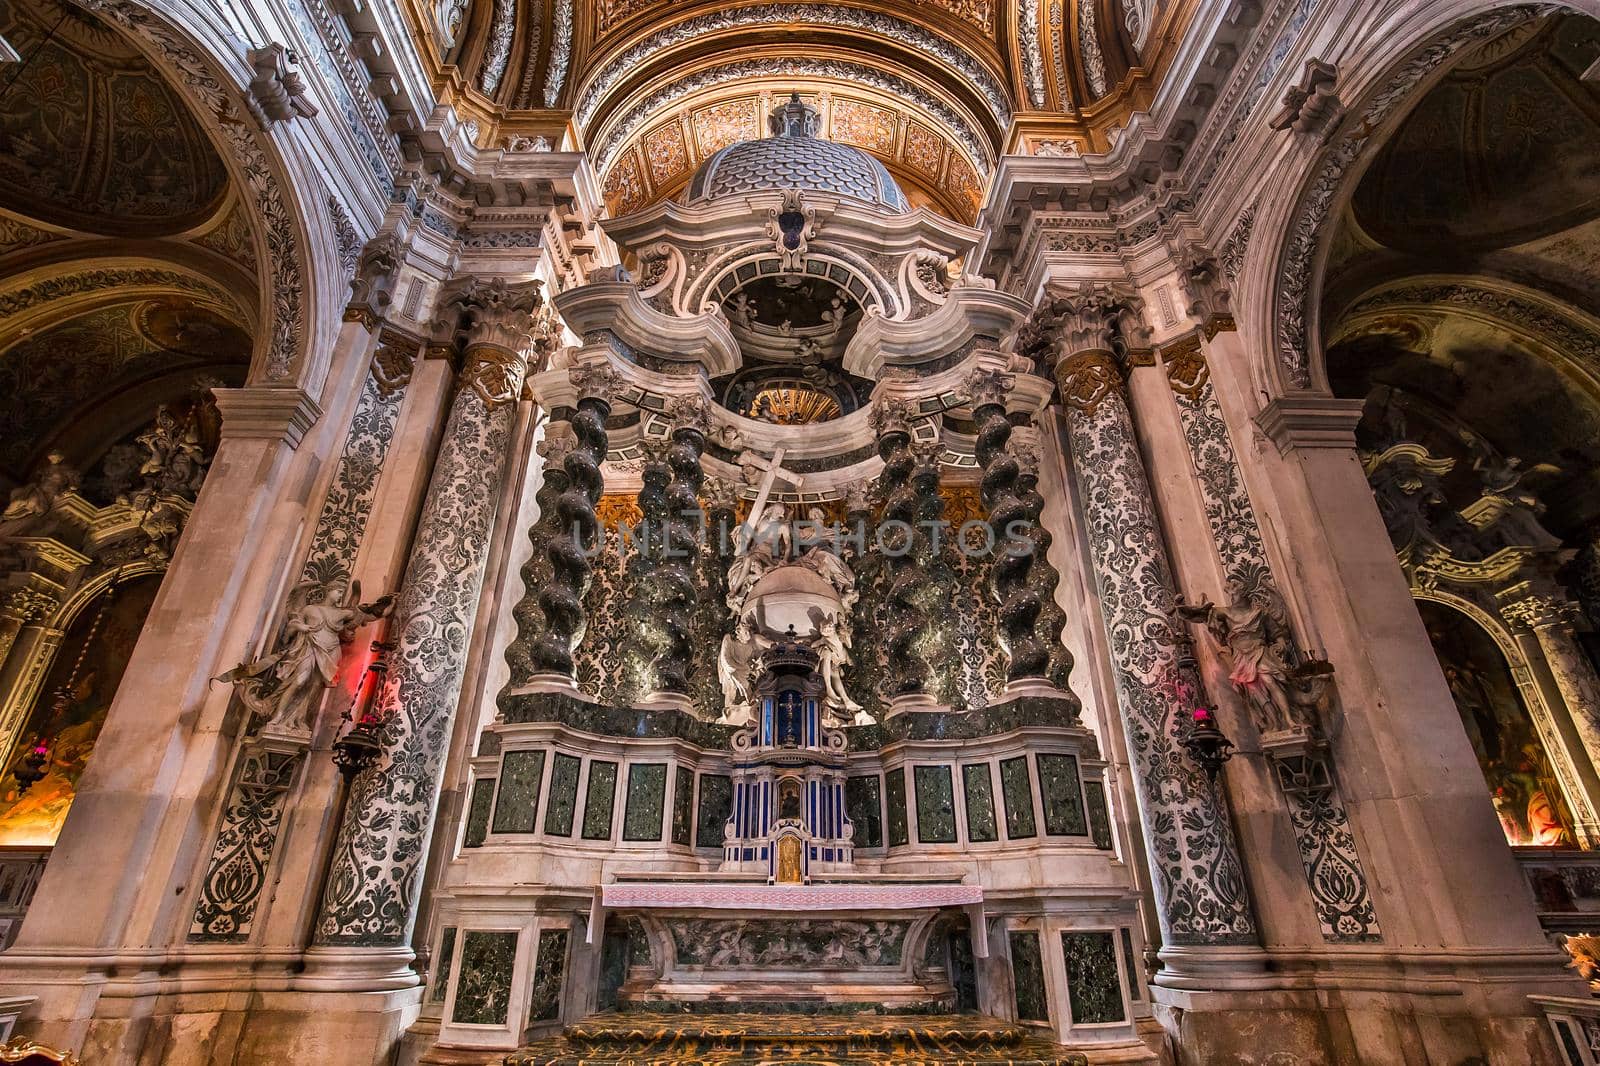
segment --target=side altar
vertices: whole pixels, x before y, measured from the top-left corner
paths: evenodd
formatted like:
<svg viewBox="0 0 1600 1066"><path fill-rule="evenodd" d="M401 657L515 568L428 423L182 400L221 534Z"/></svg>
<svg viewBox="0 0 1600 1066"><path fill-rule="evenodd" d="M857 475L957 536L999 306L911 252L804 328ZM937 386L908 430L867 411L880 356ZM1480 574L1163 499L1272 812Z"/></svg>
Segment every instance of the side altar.
<svg viewBox="0 0 1600 1066"><path fill-rule="evenodd" d="M1075 1061L1068 1048L1096 1047L1126 1062L1152 1061L1141 898L1114 823L1106 760L1073 695L1037 471L1049 442L1033 423L1053 389L1014 342L1028 304L960 271L980 234L909 205L884 168L865 153L816 138L816 111L797 97L773 112L771 138L735 144L710 159L679 202L604 223L628 261L554 301L579 344L560 352L529 385L551 419L540 448L543 473L498 713L481 727L451 849L418 939L429 974L422 1016L406 1040L411 1062L673 1061L695 1047L715 1061L821 1055L818 1045L781 1049L790 1037L859 1044L860 1062L924 1041L966 1061Z"/></svg>

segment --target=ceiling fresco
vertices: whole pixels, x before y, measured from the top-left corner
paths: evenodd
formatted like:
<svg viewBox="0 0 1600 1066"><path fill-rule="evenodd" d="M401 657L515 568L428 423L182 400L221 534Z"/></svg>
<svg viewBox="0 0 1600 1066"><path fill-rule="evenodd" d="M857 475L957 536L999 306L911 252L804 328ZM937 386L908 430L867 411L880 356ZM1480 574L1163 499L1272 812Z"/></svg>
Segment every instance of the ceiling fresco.
<svg viewBox="0 0 1600 1066"><path fill-rule="evenodd" d="M52 224L92 233L147 236L188 230L209 219L220 205L228 181L225 166L177 96L136 50L90 15L52 0L0 0L0 34L31 57L0 92L0 204Z"/></svg>

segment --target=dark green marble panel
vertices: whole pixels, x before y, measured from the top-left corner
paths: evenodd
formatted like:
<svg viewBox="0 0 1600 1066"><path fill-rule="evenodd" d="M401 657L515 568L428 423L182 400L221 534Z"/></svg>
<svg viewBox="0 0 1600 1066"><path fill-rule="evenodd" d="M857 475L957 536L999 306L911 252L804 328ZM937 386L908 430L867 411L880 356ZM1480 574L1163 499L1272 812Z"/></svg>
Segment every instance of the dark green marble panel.
<svg viewBox="0 0 1600 1066"><path fill-rule="evenodd" d="M887 804L888 841L890 846L907 845L909 840L907 803L904 768L887 771L885 778L885 793Z"/></svg>
<svg viewBox="0 0 1600 1066"><path fill-rule="evenodd" d="M719 848L723 846L726 823L732 812L732 782L729 776L702 773L699 778L699 804L696 828L696 846L702 848Z"/></svg>
<svg viewBox="0 0 1600 1066"><path fill-rule="evenodd" d="M991 842L999 839L990 769L987 763L963 765L962 770L968 834L969 842Z"/></svg>
<svg viewBox="0 0 1600 1066"><path fill-rule="evenodd" d="M1005 815L1007 838L1013 840L1030 838L1036 835L1031 778L1028 761L1024 755L1004 760L999 763L1003 806Z"/></svg>
<svg viewBox="0 0 1600 1066"><path fill-rule="evenodd" d="M431 992L431 1002L441 1003L445 1001L452 967L457 935L457 927L446 927L442 932L438 955L435 960L433 986Z"/></svg>
<svg viewBox="0 0 1600 1066"><path fill-rule="evenodd" d="M510 931L466 931L462 939L461 964L451 1019L460 1024L503 1025L507 1022L511 985L517 951L518 933Z"/></svg>
<svg viewBox="0 0 1600 1066"><path fill-rule="evenodd" d="M470 848L482 845L488 833L490 816L493 803L496 780L492 778L479 778L474 782L469 805L464 841L464 846Z"/></svg>
<svg viewBox="0 0 1600 1066"><path fill-rule="evenodd" d="M693 794L693 772L679 765L675 770L673 801L672 828L671 840L674 844L686 846L691 845Z"/></svg>
<svg viewBox="0 0 1600 1066"><path fill-rule="evenodd" d="M624 815L623 840L633 842L659 841L662 836L662 827L666 798L667 765L663 763L631 764L628 771L628 781Z"/></svg>
<svg viewBox="0 0 1600 1066"><path fill-rule="evenodd" d="M543 930L539 934L529 1018L530 1022L554 1021L559 1017L563 982L568 950L568 930L564 929Z"/></svg>
<svg viewBox="0 0 1600 1066"><path fill-rule="evenodd" d="M1105 789L1101 781L1091 779L1084 782L1085 796L1090 833L1096 847L1108 850L1113 846Z"/></svg>
<svg viewBox="0 0 1600 1066"><path fill-rule="evenodd" d="M1139 965L1136 959L1131 931L1128 927L1122 927L1120 931L1124 960L1124 965L1129 995L1132 1000L1138 1002L1141 998L1141 993L1138 975L1139 971Z"/></svg>
<svg viewBox="0 0 1600 1066"><path fill-rule="evenodd" d="M515 750L503 754L499 789L494 810L493 831L497 833L532 833L536 830L538 805L546 753L542 750Z"/></svg>
<svg viewBox="0 0 1600 1066"><path fill-rule="evenodd" d="M883 827L881 779L877 774L847 778L845 791L847 814L854 828L853 846L863 848L878 848L883 846Z"/></svg>
<svg viewBox="0 0 1600 1066"><path fill-rule="evenodd" d="M551 836L570 837L573 830L577 801L577 795L581 769L581 758L557 752L553 759L549 795L546 806L544 825L544 833Z"/></svg>
<svg viewBox="0 0 1600 1066"><path fill-rule="evenodd" d="M1077 759L1072 755L1040 753L1037 758L1040 787L1046 834L1054 836L1066 835L1083 836L1088 832L1083 803Z"/></svg>
<svg viewBox="0 0 1600 1066"><path fill-rule="evenodd" d="M1123 1022L1126 1017L1121 991L1112 932L1106 931L1080 932L1063 931L1061 937L1068 987L1069 1006L1073 1025Z"/></svg>
<svg viewBox="0 0 1600 1066"><path fill-rule="evenodd" d="M1048 1001L1045 985L1039 934L1035 931L1010 931L1009 938L1014 984L1016 1013L1020 1021L1049 1022Z"/></svg>
<svg viewBox="0 0 1600 1066"><path fill-rule="evenodd" d="M954 805L952 771L949 766L919 765L913 768L918 820L918 838L920 843L953 843L958 839Z"/></svg>
<svg viewBox="0 0 1600 1066"><path fill-rule="evenodd" d="M590 766L582 828L582 838L590 840L610 840L617 781L617 763L596 760L591 762Z"/></svg>

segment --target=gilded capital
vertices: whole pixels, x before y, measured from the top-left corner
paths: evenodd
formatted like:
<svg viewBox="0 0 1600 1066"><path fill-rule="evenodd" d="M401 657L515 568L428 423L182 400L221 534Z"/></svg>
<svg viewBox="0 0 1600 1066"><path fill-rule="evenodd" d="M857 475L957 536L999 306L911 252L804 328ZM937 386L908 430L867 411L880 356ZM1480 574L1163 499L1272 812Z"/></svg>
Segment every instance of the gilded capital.
<svg viewBox="0 0 1600 1066"><path fill-rule="evenodd" d="M1129 287L1102 282L1079 282L1047 287L1046 299L1038 311L1039 327L1050 343L1057 361L1095 350L1112 351L1114 337L1138 324L1143 302Z"/></svg>
<svg viewBox="0 0 1600 1066"><path fill-rule="evenodd" d="M1570 601L1548 595L1532 595L1501 608L1501 614L1512 626L1524 628L1539 628L1570 625L1578 615L1578 606Z"/></svg>

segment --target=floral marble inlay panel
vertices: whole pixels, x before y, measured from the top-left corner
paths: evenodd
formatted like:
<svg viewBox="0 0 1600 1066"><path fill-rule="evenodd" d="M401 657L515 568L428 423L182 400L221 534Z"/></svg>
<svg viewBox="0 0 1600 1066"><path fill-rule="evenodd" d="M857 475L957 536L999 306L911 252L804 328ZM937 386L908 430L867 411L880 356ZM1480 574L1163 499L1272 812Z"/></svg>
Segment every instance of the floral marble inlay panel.
<svg viewBox="0 0 1600 1066"><path fill-rule="evenodd" d="M904 767L887 772L885 776L885 792L887 804L888 842L891 847L909 844L909 836L907 802Z"/></svg>
<svg viewBox="0 0 1600 1066"><path fill-rule="evenodd" d="M485 840L488 833L496 783L496 778L480 778L474 781L469 803L464 838L464 846L470 848L481 846Z"/></svg>
<svg viewBox="0 0 1600 1066"><path fill-rule="evenodd" d="M634 764L629 767L623 827L623 839L632 842L660 841L664 811L667 767L664 763L648 764Z"/></svg>
<svg viewBox="0 0 1600 1066"><path fill-rule="evenodd" d="M557 752L552 761L551 779L543 829L546 835L565 837L570 837L573 831L581 766L581 758Z"/></svg>
<svg viewBox="0 0 1600 1066"><path fill-rule="evenodd" d="M1024 930L1013 930L1008 934L1012 966L1016 1012L1019 1020L1049 1022L1049 1015L1039 932Z"/></svg>
<svg viewBox="0 0 1600 1066"><path fill-rule="evenodd" d="M530 1022L554 1021L559 1017L562 991L568 951L569 930L564 929L548 929L539 933L529 1017Z"/></svg>
<svg viewBox="0 0 1600 1066"><path fill-rule="evenodd" d="M883 827L881 779L877 774L848 777L845 791L847 816L854 827L853 843L858 848L877 848L883 846Z"/></svg>
<svg viewBox="0 0 1600 1066"><path fill-rule="evenodd" d="M969 842L991 842L998 840L998 828L994 803L992 780L989 763L963 765L962 771L968 835Z"/></svg>
<svg viewBox="0 0 1600 1066"><path fill-rule="evenodd" d="M1121 1022L1126 1018L1112 932L1106 931L1062 931L1061 938L1067 978L1069 1008L1073 1024L1078 1025Z"/></svg>
<svg viewBox="0 0 1600 1066"><path fill-rule="evenodd" d="M508 1017L511 984L515 964L519 934L513 931L472 931L465 932L462 941L460 970L451 1017L457 1024L504 1025Z"/></svg>
<svg viewBox="0 0 1600 1066"><path fill-rule="evenodd" d="M536 830L538 804L546 756L544 750L515 750L504 753L499 780L500 784L493 815L493 831L497 833L532 833Z"/></svg>
<svg viewBox="0 0 1600 1066"><path fill-rule="evenodd" d="M613 762L593 761L590 766L582 828L582 838L589 840L605 840L610 839L618 769L617 764Z"/></svg>
<svg viewBox="0 0 1600 1066"><path fill-rule="evenodd" d="M1046 834L1051 836L1068 835L1086 835L1088 831L1083 805L1078 765L1075 756L1058 754L1039 754L1037 758Z"/></svg>
<svg viewBox="0 0 1600 1066"><path fill-rule="evenodd" d="M701 774L699 780L699 801L696 831L696 846L702 848L720 848L724 844L726 823L732 812L732 782L729 776L712 774Z"/></svg>
<svg viewBox="0 0 1600 1066"><path fill-rule="evenodd" d="M1037 831L1033 803L1031 773L1025 755L1000 761L1001 791L1005 817L1007 838L1011 840L1024 839L1034 837Z"/></svg>
<svg viewBox="0 0 1600 1066"><path fill-rule="evenodd" d="M680 766L675 769L671 839L674 844L686 846L691 844L694 775L692 771L685 767Z"/></svg>
<svg viewBox="0 0 1600 1066"><path fill-rule="evenodd" d="M947 766L919 766L914 767L914 775L918 823L918 838L920 843L954 843L957 839L957 831L951 768Z"/></svg>
<svg viewBox="0 0 1600 1066"><path fill-rule="evenodd" d="M229 796L188 933L190 942L236 942L248 939L284 812L285 801L301 760L301 754L258 751L243 755Z"/></svg>

